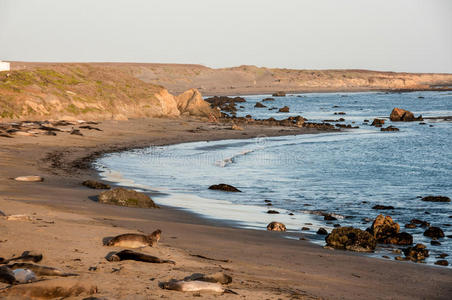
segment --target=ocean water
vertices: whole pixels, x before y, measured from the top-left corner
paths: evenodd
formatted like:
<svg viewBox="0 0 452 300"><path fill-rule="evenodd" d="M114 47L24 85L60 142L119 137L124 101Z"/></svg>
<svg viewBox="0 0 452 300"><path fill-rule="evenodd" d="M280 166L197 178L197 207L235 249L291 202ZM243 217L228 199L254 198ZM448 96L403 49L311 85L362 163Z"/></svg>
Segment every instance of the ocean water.
<svg viewBox="0 0 452 300"><path fill-rule="evenodd" d="M323 227L330 231L337 224L365 229L379 213L389 215L401 225L402 230L414 235L414 243L425 243L430 251L430 257L425 261L431 264L437 260L436 256L441 253L452 255L452 237L439 239L441 246L430 245L430 239L423 236L424 228L405 229L404 225L414 218L420 219L442 228L446 235L452 235L452 203L434 203L421 201L420 197L430 195L441 195L452 197L452 121L425 120L425 126L415 122L392 123L387 118L385 126L393 125L399 128L401 132L381 132L379 128L363 124L363 119L371 120L376 117L388 117L393 107L400 107L425 117L452 116L452 92L415 92L398 94L376 93L338 93L293 95L277 98L272 102L263 102L270 107L290 106L291 113L282 113L264 108L254 108L254 104L269 95L250 96L244 97L247 101L238 112L238 117L250 114L257 118L273 117L279 119L294 115L302 115L310 121L345 118L345 124L351 124L360 128L340 132L281 137L267 137L263 135L254 139L188 143L109 154L98 160L95 164L106 179L143 190L160 191L153 198L157 203L186 209L208 218L225 220L234 226L265 230L268 222L277 221L285 223L289 232L299 233L316 243L324 244L324 236L316 235L317 228ZM209 190L209 185L227 183L239 188L243 193L228 193ZM380 245L374 255L378 257L384 255L395 257L393 251L396 246ZM338 221L324 221L317 211L337 214ZM391 205L394 209L377 211L371 208L376 204ZM266 213L270 209L281 212L273 216ZM304 225L312 230L300 232ZM273 206L267 206L265 200L270 200ZM345 115L335 115L334 112L345 112ZM447 258L451 264L452 257Z"/></svg>

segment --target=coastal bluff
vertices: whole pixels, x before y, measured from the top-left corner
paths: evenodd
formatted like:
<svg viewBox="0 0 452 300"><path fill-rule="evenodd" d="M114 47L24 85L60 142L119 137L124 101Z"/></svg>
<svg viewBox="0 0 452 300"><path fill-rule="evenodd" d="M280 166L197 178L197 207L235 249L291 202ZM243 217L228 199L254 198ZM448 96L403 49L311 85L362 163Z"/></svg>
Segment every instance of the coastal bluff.
<svg viewBox="0 0 452 300"><path fill-rule="evenodd" d="M0 120L40 120L55 119L76 120L80 119L87 120L126 120L130 118L165 117L177 117L183 115L203 117L215 116L219 114L218 110L211 109L209 104L203 100L201 93L195 89L188 89L179 96L175 96L162 86L144 82L138 78L128 68L120 68L97 64L71 64L51 64L0 72Z"/></svg>

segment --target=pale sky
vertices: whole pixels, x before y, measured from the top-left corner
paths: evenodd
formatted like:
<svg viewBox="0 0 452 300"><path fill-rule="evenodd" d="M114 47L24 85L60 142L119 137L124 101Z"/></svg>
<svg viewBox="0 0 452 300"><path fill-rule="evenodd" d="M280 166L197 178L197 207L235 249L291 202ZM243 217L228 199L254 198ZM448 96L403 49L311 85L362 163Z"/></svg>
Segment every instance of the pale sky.
<svg viewBox="0 0 452 300"><path fill-rule="evenodd" d="M83 62L101 61L122 62L193 63L216 67L226 67L244 65L304 69L346 69L350 68L415 72L441 72L452 73L452 0L233 0L14 0L0 0L0 60Z"/></svg>

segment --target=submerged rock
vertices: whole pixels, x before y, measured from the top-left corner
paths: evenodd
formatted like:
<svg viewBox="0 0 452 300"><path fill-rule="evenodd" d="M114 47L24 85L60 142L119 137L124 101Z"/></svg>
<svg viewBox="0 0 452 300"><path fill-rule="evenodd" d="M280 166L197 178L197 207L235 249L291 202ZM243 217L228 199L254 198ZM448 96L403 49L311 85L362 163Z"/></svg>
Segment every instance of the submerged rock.
<svg viewBox="0 0 452 300"><path fill-rule="evenodd" d="M379 210L385 210L394 209L394 207L392 206L380 205L376 205L372 207L372 209Z"/></svg>
<svg viewBox="0 0 452 300"><path fill-rule="evenodd" d="M97 197L100 203L131 207L148 208L159 208L153 201L150 197L143 193L123 188L116 188L111 190L103 192Z"/></svg>
<svg viewBox="0 0 452 300"><path fill-rule="evenodd" d="M269 210L268 209L267 214L279 214L279 212L275 210Z"/></svg>
<svg viewBox="0 0 452 300"><path fill-rule="evenodd" d="M380 131L386 132L393 131L400 131L399 128L393 127L394 126L389 126L385 128L381 128Z"/></svg>
<svg viewBox="0 0 452 300"><path fill-rule="evenodd" d="M439 260L435 262L435 265L446 266L450 265L449 264L447 260Z"/></svg>
<svg viewBox="0 0 452 300"><path fill-rule="evenodd" d="M438 227L430 226L423 234L423 235L431 238L441 238L445 237L445 235L442 229Z"/></svg>
<svg viewBox="0 0 452 300"><path fill-rule="evenodd" d="M272 98L268 97L269 98L265 98L261 101L265 102L269 101L273 101L276 99Z"/></svg>
<svg viewBox="0 0 452 300"><path fill-rule="evenodd" d="M327 230L323 228L319 228L317 232L318 235L326 235L328 234Z"/></svg>
<svg viewBox="0 0 452 300"><path fill-rule="evenodd" d="M325 239L328 247L329 246L334 248L360 252L373 252L376 246L377 242L375 238L368 232L357 228L349 227L343 227L339 228L335 228Z"/></svg>
<svg viewBox="0 0 452 300"><path fill-rule="evenodd" d="M431 202L451 202L451 199L449 197L443 196L427 196L422 198L422 201Z"/></svg>
<svg viewBox="0 0 452 300"><path fill-rule="evenodd" d="M241 191L233 186L226 184L218 184L216 185L211 185L209 188L209 189L214 190L219 190L229 192L241 192Z"/></svg>
<svg viewBox="0 0 452 300"><path fill-rule="evenodd" d="M111 187L110 185L100 182L92 180L86 180L81 184L89 188L96 189L110 189Z"/></svg>
<svg viewBox="0 0 452 300"><path fill-rule="evenodd" d="M286 231L286 227L283 223L277 222L272 222L267 225L267 230L272 231Z"/></svg>
<svg viewBox="0 0 452 300"><path fill-rule="evenodd" d="M285 106L281 108L277 111L279 112L288 113L290 109L288 106Z"/></svg>
<svg viewBox="0 0 452 300"><path fill-rule="evenodd" d="M393 121L401 121L405 122L416 121L421 121L423 120L422 116L415 118L413 113L409 111L402 109L398 108L394 108L390 115L390 120Z"/></svg>

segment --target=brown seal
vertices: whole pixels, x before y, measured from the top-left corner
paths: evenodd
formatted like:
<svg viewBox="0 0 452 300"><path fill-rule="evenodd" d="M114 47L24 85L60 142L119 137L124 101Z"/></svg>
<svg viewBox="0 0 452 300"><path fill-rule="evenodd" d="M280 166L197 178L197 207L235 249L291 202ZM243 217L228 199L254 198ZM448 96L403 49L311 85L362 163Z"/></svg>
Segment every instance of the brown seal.
<svg viewBox="0 0 452 300"><path fill-rule="evenodd" d="M160 239L161 234L161 230L158 229L149 235L137 234L132 233L122 234L117 236L113 238L104 245L111 246L131 248L139 248L148 246L152 247L157 244Z"/></svg>

